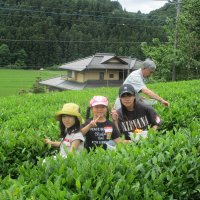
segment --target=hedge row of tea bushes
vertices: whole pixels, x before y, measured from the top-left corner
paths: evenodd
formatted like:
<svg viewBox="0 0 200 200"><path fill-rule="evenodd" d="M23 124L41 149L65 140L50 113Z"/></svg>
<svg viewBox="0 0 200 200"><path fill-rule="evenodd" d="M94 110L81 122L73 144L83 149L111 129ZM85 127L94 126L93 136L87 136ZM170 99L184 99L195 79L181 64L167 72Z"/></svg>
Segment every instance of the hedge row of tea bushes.
<svg viewBox="0 0 200 200"><path fill-rule="evenodd" d="M200 160L199 156L200 148L199 136L197 132L191 132L184 130L179 130L175 136L172 132L168 132L162 137L158 137L155 133L151 133L148 140L141 141L137 144L127 145L122 145L118 147L117 151L106 151L99 149L96 153L92 152L88 154L85 152L74 157L70 156L66 159L63 159L58 156L56 160L48 157L44 163L40 158L36 166L26 161L23 166L19 166L19 170L20 174L17 180L12 179L8 176L1 181L0 192L1 199L86 199L178 199L198 199L200 187L199 182ZM198 131L200 131L200 127L197 125Z"/></svg>
<svg viewBox="0 0 200 200"><path fill-rule="evenodd" d="M43 137L49 137L53 139L58 139L59 131L58 125L54 118L54 113L66 102L74 102L80 104L83 117L85 114L86 108L90 99L93 95L104 95L108 97L111 103L114 102L117 92L117 88L90 89L82 91L68 91L60 93L52 93L40 95L31 95L17 96L1 99L0 106L0 199L11 199L15 200L24 199L89 199L200 199L200 96L200 81L196 80L187 82L167 83L154 84L149 86L165 98L169 100L171 104L170 108L164 108L158 103L155 108L162 118L164 122L160 131L156 132L150 131L150 135L148 139L129 145L119 145L116 151L106 151L99 149L95 152L88 153L84 151L80 155L70 156L66 159L58 157L52 158L57 152L43 143Z"/></svg>

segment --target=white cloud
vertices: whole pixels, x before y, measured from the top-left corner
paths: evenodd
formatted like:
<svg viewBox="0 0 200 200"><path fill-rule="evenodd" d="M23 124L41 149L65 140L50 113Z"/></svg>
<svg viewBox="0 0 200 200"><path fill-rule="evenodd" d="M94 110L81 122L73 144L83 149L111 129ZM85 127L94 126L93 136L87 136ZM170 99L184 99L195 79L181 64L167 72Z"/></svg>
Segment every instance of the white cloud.
<svg viewBox="0 0 200 200"><path fill-rule="evenodd" d="M123 9L127 9L125 10L131 12L136 12L140 10L143 13L148 13L153 10L155 10L163 6L164 6L165 3L167 3L167 0L118 0L118 2L122 5Z"/></svg>

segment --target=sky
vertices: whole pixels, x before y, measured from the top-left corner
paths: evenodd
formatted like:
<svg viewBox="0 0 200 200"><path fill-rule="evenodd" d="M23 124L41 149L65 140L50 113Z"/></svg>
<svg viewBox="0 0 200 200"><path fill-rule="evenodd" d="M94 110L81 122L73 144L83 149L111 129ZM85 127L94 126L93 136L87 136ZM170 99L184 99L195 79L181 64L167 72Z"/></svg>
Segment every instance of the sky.
<svg viewBox="0 0 200 200"><path fill-rule="evenodd" d="M148 14L150 11L155 10L163 6L164 6L165 3L167 3L167 0L119 0L117 1L122 5L123 9L126 9L126 11L133 12L138 12L139 10L143 13L144 13ZM118 0L116 0L114 0L116 1Z"/></svg>

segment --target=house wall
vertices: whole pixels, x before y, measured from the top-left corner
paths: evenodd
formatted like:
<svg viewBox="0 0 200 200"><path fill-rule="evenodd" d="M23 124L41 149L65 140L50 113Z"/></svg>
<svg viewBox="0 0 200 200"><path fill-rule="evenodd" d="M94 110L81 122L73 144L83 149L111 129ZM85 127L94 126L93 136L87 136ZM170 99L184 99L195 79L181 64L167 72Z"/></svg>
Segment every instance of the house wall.
<svg viewBox="0 0 200 200"><path fill-rule="evenodd" d="M115 64L120 63L118 59L117 61L114 57L114 59L110 59L109 62L110 63Z"/></svg>
<svg viewBox="0 0 200 200"><path fill-rule="evenodd" d="M82 83L85 82L84 76L84 72L76 72L75 77L75 81Z"/></svg>
<svg viewBox="0 0 200 200"><path fill-rule="evenodd" d="M105 75L106 77L105 76L106 80L119 80L119 71L117 70L107 70L107 74ZM113 74L113 78L111 78L110 79L109 74Z"/></svg>
<svg viewBox="0 0 200 200"><path fill-rule="evenodd" d="M76 71L73 71L72 76L73 77L70 77L66 80L78 82L81 83L83 83L89 80L93 80L96 81L100 80L100 73L103 72L104 74L104 79L102 80L111 80L115 81L120 79L119 76L119 71L117 70L91 70L87 71L80 72Z"/></svg>
<svg viewBox="0 0 200 200"><path fill-rule="evenodd" d="M104 72L104 80L119 80L119 71L117 70L106 70L108 71L104 70L93 70L89 71L85 71L84 81L93 80L100 80L100 72ZM113 77L108 76L110 75L111 73Z"/></svg>
<svg viewBox="0 0 200 200"><path fill-rule="evenodd" d="M92 80L99 80L99 72L95 71L91 71L93 70L89 71L86 71L85 74L85 81Z"/></svg>

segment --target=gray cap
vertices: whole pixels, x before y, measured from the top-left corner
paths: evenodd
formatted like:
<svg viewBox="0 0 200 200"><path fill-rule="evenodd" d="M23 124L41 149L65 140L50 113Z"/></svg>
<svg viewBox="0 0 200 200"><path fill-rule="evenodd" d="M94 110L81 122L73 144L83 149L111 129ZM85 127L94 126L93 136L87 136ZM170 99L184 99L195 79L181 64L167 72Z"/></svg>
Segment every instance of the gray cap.
<svg viewBox="0 0 200 200"><path fill-rule="evenodd" d="M142 64L142 68L147 68L153 70L157 69L156 68L156 65L151 59L147 58Z"/></svg>

